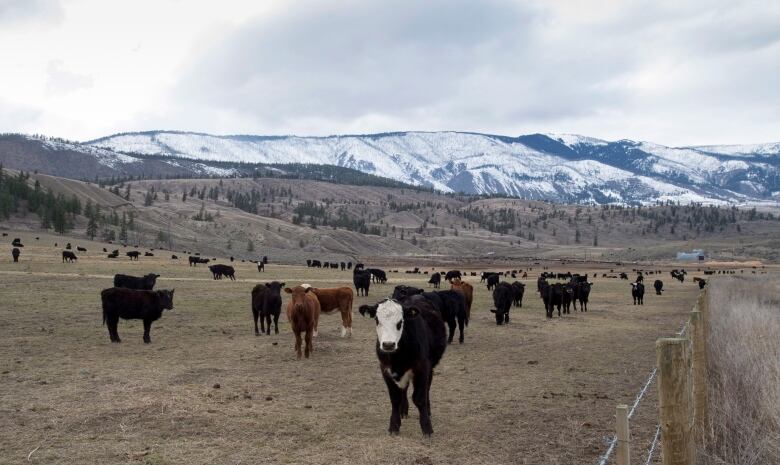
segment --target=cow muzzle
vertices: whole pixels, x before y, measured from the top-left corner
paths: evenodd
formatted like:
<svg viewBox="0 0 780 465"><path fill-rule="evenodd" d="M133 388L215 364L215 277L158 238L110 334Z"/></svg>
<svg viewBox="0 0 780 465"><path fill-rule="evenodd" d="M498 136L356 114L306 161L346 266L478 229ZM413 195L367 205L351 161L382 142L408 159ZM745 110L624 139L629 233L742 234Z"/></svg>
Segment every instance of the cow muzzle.
<svg viewBox="0 0 780 465"><path fill-rule="evenodd" d="M398 346L396 342L382 342L380 345L381 350L384 352L394 352L396 351Z"/></svg>

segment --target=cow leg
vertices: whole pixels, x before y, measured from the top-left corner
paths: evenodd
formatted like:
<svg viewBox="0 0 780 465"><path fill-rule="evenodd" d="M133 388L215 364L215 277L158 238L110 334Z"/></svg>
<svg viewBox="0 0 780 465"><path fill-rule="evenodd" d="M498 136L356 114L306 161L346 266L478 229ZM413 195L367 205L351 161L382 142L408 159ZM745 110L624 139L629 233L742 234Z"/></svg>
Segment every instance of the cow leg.
<svg viewBox="0 0 780 465"><path fill-rule="evenodd" d="M275 334L279 334L278 323L279 315L278 313L273 316L275 330ZM268 333L270 336L270 332L271 318L269 314L268 319Z"/></svg>
<svg viewBox="0 0 780 465"><path fill-rule="evenodd" d="M258 322L259 312L253 308L252 312L253 312L255 334L258 335L260 334L258 328ZM261 328L263 325L263 316L260 316L261 321ZM264 333L264 328L263 331Z"/></svg>
<svg viewBox="0 0 780 465"><path fill-rule="evenodd" d="M509 323L509 311L507 311L504 316L504 323L507 324Z"/></svg>
<svg viewBox="0 0 780 465"><path fill-rule="evenodd" d="M144 333L143 337L144 343L148 344L151 343L150 334L149 335L152 322L151 320L145 320L147 319L143 320L144 329Z"/></svg>
<svg viewBox="0 0 780 465"><path fill-rule="evenodd" d="M118 324L119 316L109 316L107 320L107 325L109 332L111 342L120 344L121 340L118 334Z"/></svg>
<svg viewBox="0 0 780 465"><path fill-rule="evenodd" d="M297 330L294 330L295 336L295 349L298 361L302 358L302 352L301 348L302 344L301 332Z"/></svg>
<svg viewBox="0 0 780 465"><path fill-rule="evenodd" d="M401 405L403 402L404 393L398 385L384 373L382 373L382 377L387 385L387 392L390 396L390 404L392 405L393 409L390 415L390 425L386 430L391 434L398 434L398 432L401 428ZM407 410L408 406L409 401L407 401Z"/></svg>
<svg viewBox="0 0 780 465"><path fill-rule="evenodd" d="M430 415L430 407L429 392L433 374L431 369L425 375L419 376L415 376L413 380L414 388L412 399L419 411L419 419L422 432L424 436L430 436L433 432Z"/></svg>
<svg viewBox="0 0 780 465"><path fill-rule="evenodd" d="M447 322L449 328L449 332L448 343L452 343L454 337L454 333L456 328L456 322L455 318L449 318Z"/></svg>
<svg viewBox="0 0 780 465"><path fill-rule="evenodd" d="M345 312L345 327L347 336L350 337L352 336L352 324L351 301L349 307Z"/></svg>
<svg viewBox="0 0 780 465"><path fill-rule="evenodd" d="M459 339L459 343L462 344L464 341L464 331L465 319L463 315L459 315L458 318Z"/></svg>
<svg viewBox="0 0 780 465"><path fill-rule="evenodd" d="M308 330L307 329L305 336L305 358L309 358L310 354L314 349L312 339L312 331Z"/></svg>
<svg viewBox="0 0 780 465"><path fill-rule="evenodd" d="M408 418L409 407L408 394L408 384L407 387L402 390L402 393L400 409L400 414L401 418Z"/></svg>

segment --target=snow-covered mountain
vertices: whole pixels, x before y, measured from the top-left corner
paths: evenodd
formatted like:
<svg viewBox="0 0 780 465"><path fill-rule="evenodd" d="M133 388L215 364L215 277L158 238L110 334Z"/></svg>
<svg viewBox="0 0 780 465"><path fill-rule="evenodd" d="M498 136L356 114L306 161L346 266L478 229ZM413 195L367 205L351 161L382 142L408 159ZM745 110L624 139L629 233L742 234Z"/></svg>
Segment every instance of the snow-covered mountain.
<svg viewBox="0 0 780 465"><path fill-rule="evenodd" d="M409 132L319 137L277 136L218 136L195 133L155 131L114 135L84 143L89 146L120 153L194 160L201 162L292 163L330 164L346 167L412 184L431 186L444 192L489 193L509 194L527 198L571 202L652 202L658 200L717 202L780 201L780 143L744 146L703 146L674 148L652 143L626 140L609 141L569 134L537 134L514 137L458 132Z"/></svg>

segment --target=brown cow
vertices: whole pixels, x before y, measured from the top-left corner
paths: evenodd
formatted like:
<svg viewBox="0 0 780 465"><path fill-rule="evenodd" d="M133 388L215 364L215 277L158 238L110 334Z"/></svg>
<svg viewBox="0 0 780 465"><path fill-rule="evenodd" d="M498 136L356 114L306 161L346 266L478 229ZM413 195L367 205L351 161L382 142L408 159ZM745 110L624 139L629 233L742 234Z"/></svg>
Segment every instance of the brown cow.
<svg viewBox="0 0 780 465"><path fill-rule="evenodd" d="M349 287L327 288L315 288L306 283L300 286L311 289L319 300L321 312L328 314L338 309L341 315L342 323L341 337L352 336L352 307L354 296L353 290ZM315 337L318 330L318 326L315 326Z"/></svg>
<svg viewBox="0 0 780 465"><path fill-rule="evenodd" d="M309 287L297 286L291 289L290 287L284 289L285 293L291 294L291 300L287 303L286 311L289 323L295 335L295 348L297 355L297 359L300 360L302 355L301 350L302 341L301 337L301 333L305 332L305 357L309 359L310 353L313 349L312 337L316 332L320 311L320 306L319 301L316 296Z"/></svg>
<svg viewBox="0 0 780 465"><path fill-rule="evenodd" d="M470 319L470 315L473 298L473 286L466 282L462 281L458 278L454 278L451 283L451 290L458 291L464 295L466 302L467 315L467 319Z"/></svg>

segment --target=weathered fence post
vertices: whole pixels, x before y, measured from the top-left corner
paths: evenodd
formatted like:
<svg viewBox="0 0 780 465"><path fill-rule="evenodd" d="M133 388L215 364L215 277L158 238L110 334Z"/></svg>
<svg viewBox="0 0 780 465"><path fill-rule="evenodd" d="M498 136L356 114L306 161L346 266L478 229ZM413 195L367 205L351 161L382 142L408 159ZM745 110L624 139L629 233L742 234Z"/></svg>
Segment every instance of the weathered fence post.
<svg viewBox="0 0 780 465"><path fill-rule="evenodd" d="M690 371L689 341L685 338L661 338L656 343L659 395L659 415L661 428L663 465L695 465L695 451L692 433L692 408L689 369Z"/></svg>
<svg viewBox="0 0 780 465"><path fill-rule="evenodd" d="M692 373L694 418L694 432L697 439L705 438L708 426L708 404L707 381L707 371L706 337L704 325L703 316L699 310L693 310L690 315L690 325L691 331L690 335L692 348L691 361L692 366L691 373Z"/></svg>
<svg viewBox="0 0 780 465"><path fill-rule="evenodd" d="M624 404L621 404L616 406L616 422L617 444L617 453L616 455L617 465L630 465L630 437L628 417L628 406Z"/></svg>

